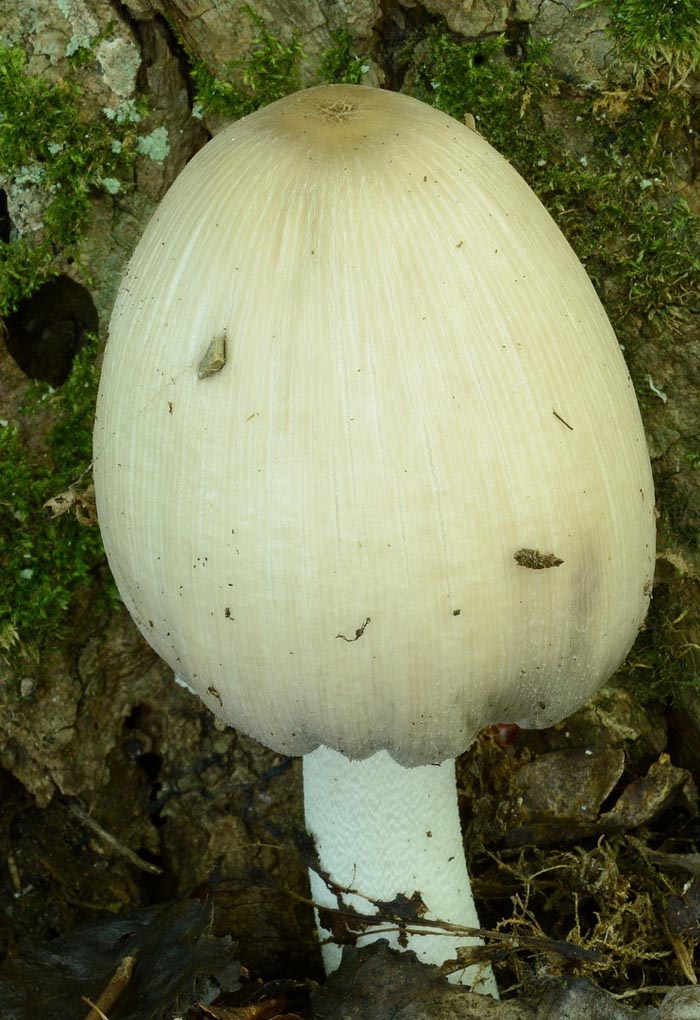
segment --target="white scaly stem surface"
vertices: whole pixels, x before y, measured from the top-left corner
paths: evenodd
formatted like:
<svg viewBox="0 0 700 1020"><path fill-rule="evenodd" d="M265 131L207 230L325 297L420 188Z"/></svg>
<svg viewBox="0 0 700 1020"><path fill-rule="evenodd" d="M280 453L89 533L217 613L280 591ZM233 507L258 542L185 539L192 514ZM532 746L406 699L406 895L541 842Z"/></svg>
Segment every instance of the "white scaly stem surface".
<svg viewBox="0 0 700 1020"><path fill-rule="evenodd" d="M307 829L315 841L322 869L340 886L355 890L342 899L365 915L376 912L370 900L392 901L399 894L409 897L418 891L432 918L473 928L479 927L464 855L457 800L454 759L435 765L403 768L384 750L363 761L352 761L328 747L321 747L303 758L305 808ZM478 944L480 939L435 933L408 935L408 946L422 961L438 965L455 958L457 947ZM490 967L470 967L456 973L451 979L497 997L496 985ZM321 877L310 871L312 897L317 904L337 908L337 898ZM361 936L358 946L382 937L399 949L398 931L387 931L387 925L379 925L380 931ZM342 949L331 942L323 947L324 964L329 973L339 965ZM321 940L330 934L320 928Z"/></svg>

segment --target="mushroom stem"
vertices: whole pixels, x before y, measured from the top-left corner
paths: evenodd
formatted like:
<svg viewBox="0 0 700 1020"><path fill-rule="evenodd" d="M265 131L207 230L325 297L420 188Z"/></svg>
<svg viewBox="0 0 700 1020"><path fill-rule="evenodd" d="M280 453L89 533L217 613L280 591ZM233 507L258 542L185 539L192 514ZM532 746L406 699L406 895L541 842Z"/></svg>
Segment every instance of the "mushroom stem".
<svg viewBox="0 0 700 1020"><path fill-rule="evenodd" d="M426 917L476 930L479 926L464 855L457 800L454 759L439 764L406 768L396 763L385 750L357 762L323 745L303 758L305 808L307 829L315 842L322 874L310 871L311 893L316 904L333 908L351 906L364 915L377 913L377 902L389 903L399 896L410 898L417 892L428 910ZM423 962L439 965L455 957L458 948L482 943L478 938L426 929L427 934L408 934L406 943L401 937L401 948L411 948ZM471 966L455 972L451 979L497 998L496 984L489 966ZM391 922L379 924L356 941L359 946L383 937L395 948L399 948L400 931ZM342 950L335 942L326 942L321 949L327 973L339 967ZM331 934L318 926L322 943ZM324 874L338 887L329 889Z"/></svg>

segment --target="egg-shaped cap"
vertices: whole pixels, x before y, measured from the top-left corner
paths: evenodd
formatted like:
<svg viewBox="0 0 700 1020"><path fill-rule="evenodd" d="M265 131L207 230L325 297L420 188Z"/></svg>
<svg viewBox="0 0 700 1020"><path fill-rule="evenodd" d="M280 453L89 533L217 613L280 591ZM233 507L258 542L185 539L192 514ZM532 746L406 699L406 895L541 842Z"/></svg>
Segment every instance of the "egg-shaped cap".
<svg viewBox="0 0 700 1020"><path fill-rule="evenodd" d="M296 93L231 125L194 156L161 203L130 263L114 308L98 400L94 455L98 511L108 557L122 597L148 641L221 718L281 752L299 754L324 744L357 758L385 748L404 765L439 761L464 751L482 725L505 720L534 728L549 725L577 708L619 666L645 617L654 559L654 500L648 455L635 395L616 339L587 275L552 219L513 168L479 134L412 98L386 91L339 84Z"/></svg>

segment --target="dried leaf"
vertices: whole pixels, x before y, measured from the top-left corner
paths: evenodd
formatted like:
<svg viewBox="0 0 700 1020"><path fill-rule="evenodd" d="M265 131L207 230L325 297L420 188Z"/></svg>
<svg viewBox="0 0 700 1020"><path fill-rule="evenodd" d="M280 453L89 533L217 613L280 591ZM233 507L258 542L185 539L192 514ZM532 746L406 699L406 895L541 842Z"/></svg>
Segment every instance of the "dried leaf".
<svg viewBox="0 0 700 1020"><path fill-rule="evenodd" d="M43 509L49 509L53 517L58 517L71 510L75 504L77 495L74 489L70 488L46 501L43 505Z"/></svg>
<svg viewBox="0 0 700 1020"><path fill-rule="evenodd" d="M199 975L216 978L221 987L233 988L238 968L229 938L215 938L210 934L211 907L197 900L180 900L167 905L140 911L103 921L89 928L38 946L20 946L0 964L0 1011L3 1017L28 1017L39 1020L85 1016L79 1010L84 997L100 996L111 986L121 961L130 956L137 960L126 982L120 987L117 999L109 1009L109 1020L150 1020L156 1011L167 1007Z"/></svg>
<svg viewBox="0 0 700 1020"><path fill-rule="evenodd" d="M72 511L79 523L88 526L96 525L97 521L94 484L90 483L82 492L72 486L43 503L43 508L49 510L54 518L61 516L66 513Z"/></svg>

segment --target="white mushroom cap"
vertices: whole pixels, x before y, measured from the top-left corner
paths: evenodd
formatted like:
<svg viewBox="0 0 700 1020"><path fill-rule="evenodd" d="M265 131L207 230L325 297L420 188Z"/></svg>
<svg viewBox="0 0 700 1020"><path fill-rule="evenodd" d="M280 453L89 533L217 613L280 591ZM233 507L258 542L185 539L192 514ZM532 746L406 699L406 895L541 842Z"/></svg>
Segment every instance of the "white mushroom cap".
<svg viewBox="0 0 700 1020"><path fill-rule="evenodd" d="M95 440L95 475L99 516L109 561L124 601L149 642L221 718L281 752L300 755L323 743L355 758L385 749L407 766L441 760L464 751L482 725L502 721L544 727L574 711L617 668L635 638L648 604L654 560L654 495L644 435L632 385L612 329L582 266L547 212L513 168L476 133L416 100L391 92L341 84L296 93L230 126L195 156L163 200L129 266L114 309L99 395Z"/></svg>

